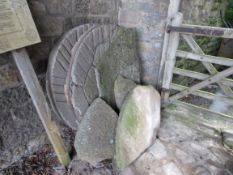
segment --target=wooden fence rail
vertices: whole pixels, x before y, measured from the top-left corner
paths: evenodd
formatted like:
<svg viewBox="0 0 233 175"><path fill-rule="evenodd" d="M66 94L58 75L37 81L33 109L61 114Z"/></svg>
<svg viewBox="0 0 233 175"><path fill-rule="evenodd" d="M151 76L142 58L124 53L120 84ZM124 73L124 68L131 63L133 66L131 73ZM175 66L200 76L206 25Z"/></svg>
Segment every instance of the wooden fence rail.
<svg viewBox="0 0 233 175"><path fill-rule="evenodd" d="M167 27L167 31L170 32L176 32L184 34L194 34L198 36L205 36L214 37L229 38L233 38L233 29L227 28L216 27L206 26L193 25L185 24L180 25L182 26L178 26L168 25Z"/></svg>
<svg viewBox="0 0 233 175"><path fill-rule="evenodd" d="M178 50L176 53L176 57L178 57L200 61L211 63L217 64L225 66L233 66L233 59L226 58L213 56L202 54L197 54L184 51L182 51Z"/></svg>
<svg viewBox="0 0 233 175"><path fill-rule="evenodd" d="M177 68L175 68L173 72L173 73L177 75L184 76L199 80L204 80L208 78L209 76L209 75L193 71L183 69ZM224 78L225 79L220 80L220 83L226 86L228 86L233 87L233 80Z"/></svg>

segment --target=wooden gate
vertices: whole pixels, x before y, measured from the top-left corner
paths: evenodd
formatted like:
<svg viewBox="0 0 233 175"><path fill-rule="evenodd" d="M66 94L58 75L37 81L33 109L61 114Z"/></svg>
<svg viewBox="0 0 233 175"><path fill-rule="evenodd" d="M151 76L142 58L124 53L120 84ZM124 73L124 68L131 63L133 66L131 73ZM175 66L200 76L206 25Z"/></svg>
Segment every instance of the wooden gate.
<svg viewBox="0 0 233 175"><path fill-rule="evenodd" d="M221 57L206 55L196 42L193 37L193 35L200 36L216 37L227 38L233 38L233 30L225 28L204 26L182 24L183 20L183 15L179 12L180 0L170 0L166 30L164 40L162 59L161 59L159 75L159 82L158 84L161 89L162 94L163 104L167 104L176 100L178 100L191 94L197 96L212 100L218 99L219 100L233 105L233 93L232 89L233 85L233 80L227 77L233 74L233 59L230 59ZM176 59L177 57L187 59L199 61L203 64L209 74L196 72L194 71L177 68L175 67ZM174 74L191 78L199 80L200 82L190 87L183 86L178 84L172 83L173 76ZM206 91L200 89L202 89L213 83L217 83L221 89L224 95L219 95ZM181 36L190 48L192 52L177 50L178 48ZM219 73L214 64L226 66L227 68ZM177 93L171 95L171 90L175 90Z"/></svg>

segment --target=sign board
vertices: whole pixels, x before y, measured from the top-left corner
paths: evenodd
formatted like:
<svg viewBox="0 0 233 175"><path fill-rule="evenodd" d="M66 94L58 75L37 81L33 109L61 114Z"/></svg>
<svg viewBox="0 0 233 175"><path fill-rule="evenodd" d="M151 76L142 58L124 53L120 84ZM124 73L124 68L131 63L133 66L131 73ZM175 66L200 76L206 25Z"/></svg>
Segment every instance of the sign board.
<svg viewBox="0 0 233 175"><path fill-rule="evenodd" d="M0 0L0 54L9 51L13 50L34 44L38 43L41 41L37 30L30 11L26 0Z"/></svg>

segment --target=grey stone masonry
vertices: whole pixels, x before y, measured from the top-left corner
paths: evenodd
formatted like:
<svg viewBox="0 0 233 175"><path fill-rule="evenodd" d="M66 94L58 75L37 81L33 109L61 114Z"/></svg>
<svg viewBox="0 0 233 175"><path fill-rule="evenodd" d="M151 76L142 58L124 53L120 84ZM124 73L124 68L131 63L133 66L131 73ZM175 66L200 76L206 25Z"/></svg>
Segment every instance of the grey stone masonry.
<svg viewBox="0 0 233 175"><path fill-rule="evenodd" d="M76 26L87 23L91 22L100 23L116 23L117 13L117 0L54 0L50 1L46 0L28 0L29 6L43 42L41 43L47 46L47 48L51 48L59 37L65 32L70 29ZM38 59L48 59L49 54L48 51L42 58L34 58ZM34 51L38 49L35 46L34 49L30 49L29 52L32 56ZM48 44L47 40L50 40L52 44ZM45 52L42 49L41 52ZM32 59L34 59L33 55Z"/></svg>
<svg viewBox="0 0 233 175"><path fill-rule="evenodd" d="M162 49L164 33L165 26L165 22L167 15L167 11L169 3L169 0L121 0L121 4L119 8L118 21L120 25L127 27L134 27L137 29L138 39L138 49L142 64L142 82L145 84L149 84L156 85L158 72Z"/></svg>
<svg viewBox="0 0 233 175"><path fill-rule="evenodd" d="M40 43L26 48L29 53L30 57L35 68L41 70L45 73L47 61L50 53L53 47L64 33L70 29L83 24L90 23L113 24L117 23L118 4L118 0L27 0L28 4L42 40L42 42ZM7 54L2 54L0 57L0 66L7 64L11 64ZM12 87L12 84L18 85L16 84L20 83L16 81L12 83L10 81L9 87ZM15 67L11 72L16 72L17 70ZM6 82L3 86L7 88ZM0 80L0 86L2 85Z"/></svg>

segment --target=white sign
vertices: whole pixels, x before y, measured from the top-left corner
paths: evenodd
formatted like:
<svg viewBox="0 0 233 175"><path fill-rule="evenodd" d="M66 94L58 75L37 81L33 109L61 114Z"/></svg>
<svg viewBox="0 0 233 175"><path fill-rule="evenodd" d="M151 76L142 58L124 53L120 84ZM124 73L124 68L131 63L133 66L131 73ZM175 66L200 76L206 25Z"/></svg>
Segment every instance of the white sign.
<svg viewBox="0 0 233 175"><path fill-rule="evenodd" d="M9 51L27 46L38 43L40 42L40 38L33 20L27 3L26 0L0 0L0 53L3 53Z"/></svg>

